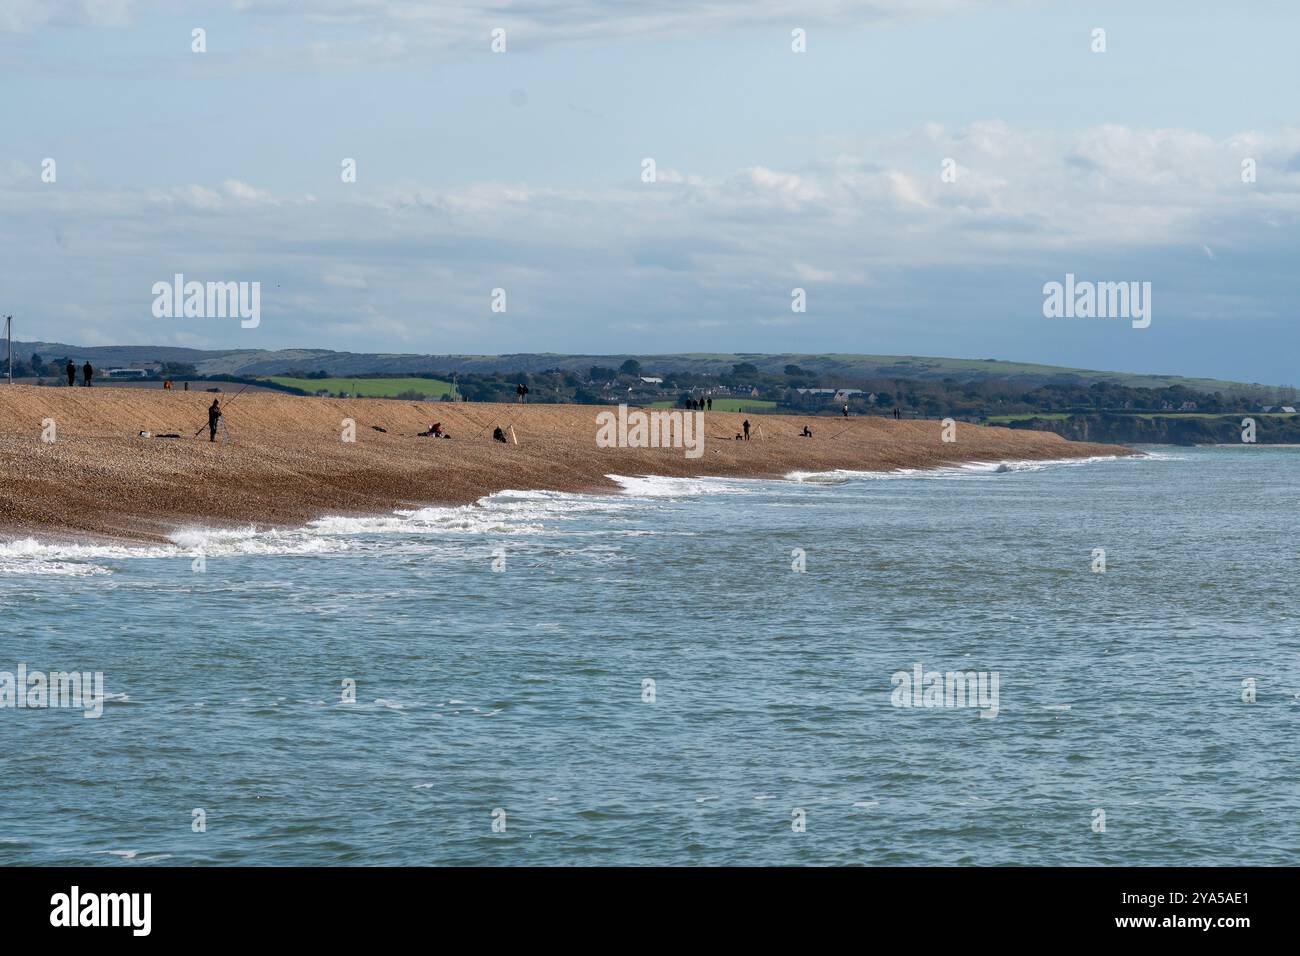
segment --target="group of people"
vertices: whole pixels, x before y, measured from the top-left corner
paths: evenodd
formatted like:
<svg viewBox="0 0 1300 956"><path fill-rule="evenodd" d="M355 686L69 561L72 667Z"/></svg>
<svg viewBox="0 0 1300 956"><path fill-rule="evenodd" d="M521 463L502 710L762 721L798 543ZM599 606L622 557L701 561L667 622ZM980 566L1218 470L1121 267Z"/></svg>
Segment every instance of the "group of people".
<svg viewBox="0 0 1300 956"><path fill-rule="evenodd" d="M686 398L685 403L687 409L698 410L711 410L712 406L712 398L702 399L698 399Z"/></svg>
<svg viewBox="0 0 1300 956"><path fill-rule="evenodd" d="M417 433L417 437L429 437L450 439L450 435L444 431L440 422L435 422L424 432Z"/></svg>
<svg viewBox="0 0 1300 956"><path fill-rule="evenodd" d="M88 360L82 367L83 383L83 387L91 387L94 373L94 369ZM77 370L75 364L69 359L66 368L67 379L69 387L75 386Z"/></svg>
<svg viewBox="0 0 1300 956"><path fill-rule="evenodd" d="M95 371L91 363L87 360L81 368L83 387L92 387ZM69 359L65 370L69 387L74 387L76 383L77 369L74 363ZM172 379L168 379L163 382L163 389L170 391L173 387ZM184 390L188 391L188 381L182 385Z"/></svg>

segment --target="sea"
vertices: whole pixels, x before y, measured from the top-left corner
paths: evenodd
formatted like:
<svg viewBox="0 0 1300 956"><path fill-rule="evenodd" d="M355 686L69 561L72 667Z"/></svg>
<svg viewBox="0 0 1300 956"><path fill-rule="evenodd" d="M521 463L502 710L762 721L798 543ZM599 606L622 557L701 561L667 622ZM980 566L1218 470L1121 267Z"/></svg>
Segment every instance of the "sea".
<svg viewBox="0 0 1300 956"><path fill-rule="evenodd" d="M9 538L0 547L0 865L1257 865L1296 864L1300 846L1300 629L1296 552L1298 448L1144 448L1145 456L1063 462L995 462L925 472L797 474L780 481L620 477L620 494L501 493L467 506L318 520L298 530L184 528L167 546L72 546ZM66 679L56 696L52 672L86 674L80 702Z"/></svg>

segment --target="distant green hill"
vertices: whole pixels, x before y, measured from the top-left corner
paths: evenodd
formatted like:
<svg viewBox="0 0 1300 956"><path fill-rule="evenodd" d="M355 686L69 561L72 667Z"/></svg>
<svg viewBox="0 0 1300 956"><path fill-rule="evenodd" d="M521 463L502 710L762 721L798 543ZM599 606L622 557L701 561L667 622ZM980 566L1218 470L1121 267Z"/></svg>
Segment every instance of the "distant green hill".
<svg viewBox="0 0 1300 956"><path fill-rule="evenodd" d="M311 349L275 350L203 350L162 346L72 346L60 343L14 342L15 353L25 357L36 351L48 362L66 357L106 367L153 360L192 363L201 374L276 377L322 371L333 379L418 374L438 380L456 373L535 372L557 368L585 373L592 366L618 367L627 358L637 358L646 374L684 373L719 374L744 361L767 373L780 375L787 365L799 365L827 385L845 386L859 380L887 378L918 379L952 379L965 383L995 378L1016 380L1030 387L1046 384L1088 384L1102 382L1133 387L1156 388L1180 385L1202 391L1230 392L1267 400L1278 397L1278 385L1179 376L1102 371L998 360L856 354L816 354L710 353L593 355L560 353L528 353L497 355L453 355L343 352Z"/></svg>

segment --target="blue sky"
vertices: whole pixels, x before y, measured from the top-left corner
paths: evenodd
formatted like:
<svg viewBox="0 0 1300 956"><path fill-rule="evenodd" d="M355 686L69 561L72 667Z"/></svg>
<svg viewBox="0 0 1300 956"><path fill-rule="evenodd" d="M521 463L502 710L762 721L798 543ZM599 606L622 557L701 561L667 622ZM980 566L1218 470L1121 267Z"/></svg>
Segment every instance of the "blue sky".
<svg viewBox="0 0 1300 956"><path fill-rule="evenodd" d="M300 347L419 352L824 351L953 355L1295 383L1300 127L1291 114L1300 71L1291 47L1300 18L1286 3L1074 3L847 0L690 4L530 0L477 4L328 0L200 2L9 0L0 14L0 64L5 76L0 149L0 311L15 313L19 339L264 348ZM197 280L262 282L262 324L249 330L228 319L155 319L150 286L178 272ZM1070 273L1089 280L1152 282L1153 323L1043 318L1042 285ZM507 53L490 53L490 30L506 28ZM357 183L340 182L342 158L357 159ZM793 287L807 289L808 312L790 312ZM207 30L207 53L190 52L192 28ZM790 51L792 28L807 30L807 53ZM656 159L658 181L640 182L642 158ZM507 290L507 312L490 312L491 290ZM1257 161L1257 182L1241 182L1242 159ZM57 181L40 181L44 158L57 161ZM956 160L957 182L940 180L943 159ZM1096 27L1106 30L1106 52L1091 52Z"/></svg>

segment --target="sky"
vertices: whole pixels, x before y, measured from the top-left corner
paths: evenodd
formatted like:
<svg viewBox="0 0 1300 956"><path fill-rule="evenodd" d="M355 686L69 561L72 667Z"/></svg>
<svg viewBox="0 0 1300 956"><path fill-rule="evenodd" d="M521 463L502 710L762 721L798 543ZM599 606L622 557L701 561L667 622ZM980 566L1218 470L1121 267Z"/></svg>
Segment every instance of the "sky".
<svg viewBox="0 0 1300 956"><path fill-rule="evenodd" d="M1300 58L1294 55L1300 7L1288 2L978 2L974 0L712 0L706 3L552 0L426 3L379 0L2 0L0 17L0 315L13 314L18 341L440 353L826 352L954 356L1297 384L1300 250ZM1077 281L1151 283L1151 325L1142 329L1121 318L1046 318L1044 284ZM153 285L180 273L193 282L260 282L260 322L248 328L235 317L155 316ZM803 289L806 311L792 310L794 289Z"/></svg>

